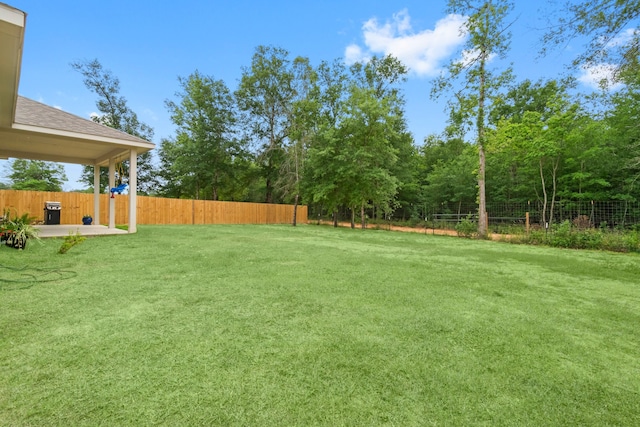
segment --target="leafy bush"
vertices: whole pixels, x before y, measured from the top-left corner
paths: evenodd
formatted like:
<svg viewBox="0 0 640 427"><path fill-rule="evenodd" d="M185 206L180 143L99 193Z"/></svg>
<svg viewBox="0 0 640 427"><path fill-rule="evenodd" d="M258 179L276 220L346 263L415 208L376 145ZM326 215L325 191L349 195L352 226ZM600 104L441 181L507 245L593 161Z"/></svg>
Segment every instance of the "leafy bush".
<svg viewBox="0 0 640 427"><path fill-rule="evenodd" d="M571 229L571 224L567 219L561 223L557 224L553 224L551 228L551 233L547 233L547 238L549 246L558 247L570 248L575 247L576 242L575 235Z"/></svg>
<svg viewBox="0 0 640 427"><path fill-rule="evenodd" d="M633 231L631 232L618 232L604 233L601 245L601 249L619 252L631 252L640 250L639 232Z"/></svg>
<svg viewBox="0 0 640 427"><path fill-rule="evenodd" d="M463 219L456 224L455 229L458 235L462 237L469 238L474 237L477 233L477 224L470 219L469 217Z"/></svg>
<svg viewBox="0 0 640 427"><path fill-rule="evenodd" d="M598 228L576 229L568 220L562 223L553 225L549 232L542 230L533 230L529 234L519 235L514 235L509 241L513 243L540 245L577 249L606 250L618 252L629 252L640 251L640 233L634 230L628 231L610 230L606 228Z"/></svg>

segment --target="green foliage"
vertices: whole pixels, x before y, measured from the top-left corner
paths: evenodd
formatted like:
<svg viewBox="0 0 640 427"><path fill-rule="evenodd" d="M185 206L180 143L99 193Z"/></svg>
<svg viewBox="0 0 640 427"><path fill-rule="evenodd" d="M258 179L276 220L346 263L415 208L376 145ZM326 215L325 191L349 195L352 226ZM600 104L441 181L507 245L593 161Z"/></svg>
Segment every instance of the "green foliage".
<svg viewBox="0 0 640 427"><path fill-rule="evenodd" d="M284 49L270 46L258 46L253 55L250 68L243 68L239 86L235 93L235 97L238 108L243 114L242 119L247 139L254 141L257 145L257 162L265 183L265 194L264 201L268 203L277 202L279 197L273 192L285 156L284 147L292 124L291 120L292 104L296 96L295 83L295 73L289 56L289 52Z"/></svg>
<svg viewBox="0 0 640 427"><path fill-rule="evenodd" d="M71 248L81 243L86 240L86 237L81 236L79 232L74 233L70 231L69 235L65 236L63 242L60 247L58 251L59 254L64 254L68 252Z"/></svg>
<svg viewBox="0 0 640 427"><path fill-rule="evenodd" d="M423 146L423 161L430 162L429 171L423 175L424 182L423 187L423 201L433 209L446 202L475 203L477 195L476 185L477 177L474 173L477 163L478 153L476 147L465 143L460 152L450 156L446 155L442 158L438 158L450 143L444 142L442 146L438 147L433 151L431 147ZM453 145L457 147L458 143L454 138Z"/></svg>
<svg viewBox="0 0 640 427"><path fill-rule="evenodd" d="M458 235L459 236L467 238L471 238L477 235L478 227L476 222L472 221L471 217L467 217L462 219L455 225L455 229Z"/></svg>
<svg viewBox="0 0 640 427"><path fill-rule="evenodd" d="M366 64L354 63L348 76L342 67L335 64L332 70L325 63L319 70L320 85L318 98L331 101L322 110L318 131L309 149L306 168L306 186L312 202L323 204L332 211L340 205L347 207L353 212L358 210L364 227L364 209L374 205L384 216L389 214L398 206L395 197L402 184L410 184L412 173L403 174L399 172L404 165L397 165L400 154L406 161L411 154L411 138L406 129L402 99L398 84L404 81L407 70L395 57L388 56L383 58L374 58Z"/></svg>
<svg viewBox="0 0 640 427"><path fill-rule="evenodd" d="M552 47L566 48L567 44L578 38L586 40L584 50L572 61L575 67L593 66L602 64L615 65L618 71L637 65L636 60L638 52L639 35L636 30L640 17L640 4L636 1L604 0L586 0L578 2L559 3L559 10L549 10L546 15L549 22L548 30L543 39L544 44L543 54ZM631 30L623 36L626 29ZM608 83L603 82L604 87Z"/></svg>
<svg viewBox="0 0 640 427"><path fill-rule="evenodd" d="M53 163L36 160L15 159L11 163L11 173L7 176L12 182L11 188L18 190L50 191L54 192L58 192L62 191L62 185L67 179L62 165Z"/></svg>
<svg viewBox="0 0 640 427"><path fill-rule="evenodd" d="M32 225L36 218L29 215L29 213L25 213L19 216L16 214L12 219L10 216L8 210L4 212L1 222L0 220L0 234L6 245L18 249L25 249L29 239L39 241L38 231L39 230Z"/></svg>
<svg viewBox="0 0 640 427"><path fill-rule="evenodd" d="M639 238L640 234L637 230L624 231L608 230L605 226L598 229L591 228L581 229L572 226L570 221L566 220L558 224L553 224L550 231L538 230L531 231L528 235L522 234L513 236L508 240L514 243L523 243L537 245L543 245L562 248L598 250L603 250L617 252L640 252L640 243Z"/></svg>
<svg viewBox="0 0 640 427"><path fill-rule="evenodd" d="M223 81L209 76L204 76L197 71L186 78L178 77L182 91L176 94L178 102L167 100L166 105L171 114L171 119L177 127L175 138L162 140L160 157L162 164L162 175L166 184L161 192L171 195L173 187L179 187L182 195L198 199L225 200L238 199L238 181L243 162L246 157L245 144L237 138L235 133L236 117L233 97Z"/></svg>
<svg viewBox="0 0 640 427"><path fill-rule="evenodd" d="M120 88L119 79L101 65L98 59L72 62L71 67L82 75L85 87L98 96L96 106L100 114L92 117L93 121L148 141L152 141L154 132L152 127L139 120L137 114L128 107L126 98L120 95ZM137 191L141 194L151 194L157 186L156 176L151 151L138 156L137 162ZM117 178L119 184L125 182L128 175L129 160L119 163ZM93 188L94 178L93 166L84 166L82 177L87 186ZM103 168L100 175L101 190L108 188L108 171Z"/></svg>

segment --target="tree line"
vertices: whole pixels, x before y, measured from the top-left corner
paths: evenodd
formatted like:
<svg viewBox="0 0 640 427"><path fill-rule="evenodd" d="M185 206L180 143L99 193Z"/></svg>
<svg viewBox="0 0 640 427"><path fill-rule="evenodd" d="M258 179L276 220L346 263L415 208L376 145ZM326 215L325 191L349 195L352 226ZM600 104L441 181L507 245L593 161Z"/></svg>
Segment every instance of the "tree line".
<svg viewBox="0 0 640 427"><path fill-rule="evenodd" d="M624 44L615 44L617 54L596 44L620 32L624 23L633 22L640 10L628 11L611 0L590 0L567 8L569 19L546 34L547 47L575 34L591 36L594 41L573 66L578 67L610 52L609 62L615 65L614 79L622 88L589 96L578 93L574 79L517 80L510 68L494 69L493 57L508 57L511 1L449 0L447 12L465 14L467 40L465 61L453 60L433 85L432 98L447 96L449 120L442 133L428 136L418 145L407 127L402 85L410 71L394 56L379 57L347 67L342 60L324 61L315 66L305 57L292 57L284 48L258 45L236 88L231 90L224 81L198 71L178 79L179 91L165 103L176 129L174 135L161 140L155 161L149 154L139 160L139 192L167 197L281 203L305 203L324 213L348 212L352 221L364 222L367 215L414 219L447 203L478 203L480 217L485 211L486 201L505 203L535 201L543 203L543 222L551 221L554 204L560 199L583 200L639 200L640 152L638 117L640 110L640 82L636 33ZM154 130L138 120L119 93L119 81L96 60L71 64L84 78L85 85L98 96L99 122L150 140ZM126 161L118 171L118 178L127 181ZM86 184L93 185L91 167L85 168ZM609 16L597 13L607 9Z"/></svg>

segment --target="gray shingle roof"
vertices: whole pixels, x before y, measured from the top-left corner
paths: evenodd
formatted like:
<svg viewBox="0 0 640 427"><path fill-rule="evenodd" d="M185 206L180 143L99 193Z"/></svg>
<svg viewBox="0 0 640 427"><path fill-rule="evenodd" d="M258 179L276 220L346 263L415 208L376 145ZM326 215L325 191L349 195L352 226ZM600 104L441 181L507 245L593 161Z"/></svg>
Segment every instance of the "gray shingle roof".
<svg viewBox="0 0 640 427"><path fill-rule="evenodd" d="M14 122L19 124L87 135L117 139L140 143L148 143L150 142L126 133L89 120L46 105L18 95Z"/></svg>

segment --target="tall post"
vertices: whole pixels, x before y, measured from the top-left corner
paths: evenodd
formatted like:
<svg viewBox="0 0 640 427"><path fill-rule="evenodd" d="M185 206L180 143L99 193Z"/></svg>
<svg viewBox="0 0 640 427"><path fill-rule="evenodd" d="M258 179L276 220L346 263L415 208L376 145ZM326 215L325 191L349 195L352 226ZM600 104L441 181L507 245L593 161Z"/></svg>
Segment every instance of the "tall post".
<svg viewBox="0 0 640 427"><path fill-rule="evenodd" d="M525 219L525 225L526 233L529 234L530 230L530 213L528 212L526 212Z"/></svg>
<svg viewBox="0 0 640 427"><path fill-rule="evenodd" d="M93 216L94 224L100 225L100 166L96 164L94 166L94 209Z"/></svg>
<svg viewBox="0 0 640 427"><path fill-rule="evenodd" d="M137 198L137 151L133 148L130 152L129 179L129 218L128 233L135 233L137 230Z"/></svg>
<svg viewBox="0 0 640 427"><path fill-rule="evenodd" d="M115 187L115 159L110 157L109 164L109 186L108 191L109 199L108 197L109 203L109 228L115 228L115 219L116 211L115 200L117 199L110 197L112 196L111 192L111 188Z"/></svg>

